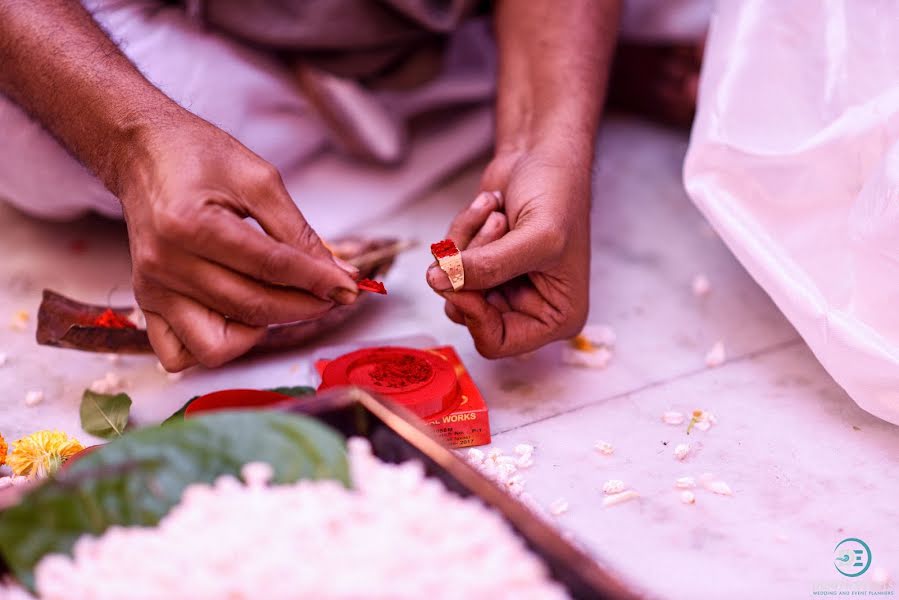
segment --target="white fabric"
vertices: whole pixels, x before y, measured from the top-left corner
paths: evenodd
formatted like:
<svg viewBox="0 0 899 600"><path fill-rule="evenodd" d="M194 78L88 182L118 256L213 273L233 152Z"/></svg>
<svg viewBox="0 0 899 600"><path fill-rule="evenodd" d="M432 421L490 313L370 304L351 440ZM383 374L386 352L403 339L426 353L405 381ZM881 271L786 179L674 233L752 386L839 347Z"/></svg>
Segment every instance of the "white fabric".
<svg viewBox="0 0 899 600"><path fill-rule="evenodd" d="M701 79L698 111L685 167L685 184L690 195L740 260L786 314L825 367L861 407L886 420L899 424L899 35L899 5L893 0L786 2L779 0L721 1L713 17Z"/></svg>
<svg viewBox="0 0 899 600"><path fill-rule="evenodd" d="M417 129L406 163L396 169L362 164L332 150L328 133L301 95L291 75L266 53L248 48L223 35L205 31L178 6L162 5L159 0L84 0L96 20L107 30L144 75L175 101L228 132L280 170L289 191L313 227L324 237L349 230L387 213L487 149L492 141L490 107L495 78L494 52L483 23L469 22L450 40L441 74L427 85L403 95L385 93L379 98L398 119L407 119L437 106L464 105L453 116ZM121 208L116 198L39 124L29 118L21 108L0 95L0 197L27 213L45 219L67 220L91 211L121 219Z"/></svg>

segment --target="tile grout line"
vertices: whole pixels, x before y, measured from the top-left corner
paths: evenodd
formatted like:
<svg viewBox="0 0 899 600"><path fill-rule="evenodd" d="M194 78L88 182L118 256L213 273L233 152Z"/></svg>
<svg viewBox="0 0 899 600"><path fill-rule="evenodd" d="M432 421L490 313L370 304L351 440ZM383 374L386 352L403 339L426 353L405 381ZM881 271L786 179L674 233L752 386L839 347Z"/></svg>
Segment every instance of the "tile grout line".
<svg viewBox="0 0 899 600"><path fill-rule="evenodd" d="M664 379L648 383L635 389L606 397L570 408L557 413L536 419L532 421L492 433L491 435L495 436L511 432L535 424L550 420L556 417L573 413L596 405L600 403L622 398L662 386L677 380L692 377L711 370L719 369L751 359L768 353L772 353L804 343L801 335L795 338L761 349L738 356L728 360L723 364L713 369L708 367L700 368L689 371Z"/></svg>

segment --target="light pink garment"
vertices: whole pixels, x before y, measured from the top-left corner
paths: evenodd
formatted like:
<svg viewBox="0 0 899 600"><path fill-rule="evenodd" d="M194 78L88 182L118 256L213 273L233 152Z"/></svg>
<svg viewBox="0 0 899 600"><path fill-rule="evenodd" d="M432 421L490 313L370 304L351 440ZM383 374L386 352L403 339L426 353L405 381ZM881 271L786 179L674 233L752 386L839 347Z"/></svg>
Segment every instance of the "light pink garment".
<svg viewBox="0 0 899 600"><path fill-rule="evenodd" d="M220 32L207 30L180 7L157 0L83 0L84 4L144 75L177 103L221 128L280 169L291 193L313 225L323 236L348 229L385 213L487 149L493 131L488 116L495 80L494 49L485 22L467 21L449 38L435 77L419 87L403 92L374 92L353 88L351 80L335 80L344 102L355 108L354 119L368 125L369 137L377 141L398 140L382 154L393 160L407 159L393 171L365 164L334 152L337 145L317 113L305 99L293 74L266 52L254 49ZM36 217L65 220L93 211L115 218L122 217L118 200L54 138L18 106L0 94L0 201L5 200ZM444 117L437 126L425 126L414 143L405 141L405 127L412 117L450 106L459 107L451 118ZM359 203L360 184L368 185L365 203Z"/></svg>
<svg viewBox="0 0 899 600"><path fill-rule="evenodd" d="M685 168L686 189L736 255L788 317L829 372L862 408L888 421L899 423L899 35L899 5L893 0L786 2L779 0L733 1L721 2L712 21L700 87L700 100Z"/></svg>

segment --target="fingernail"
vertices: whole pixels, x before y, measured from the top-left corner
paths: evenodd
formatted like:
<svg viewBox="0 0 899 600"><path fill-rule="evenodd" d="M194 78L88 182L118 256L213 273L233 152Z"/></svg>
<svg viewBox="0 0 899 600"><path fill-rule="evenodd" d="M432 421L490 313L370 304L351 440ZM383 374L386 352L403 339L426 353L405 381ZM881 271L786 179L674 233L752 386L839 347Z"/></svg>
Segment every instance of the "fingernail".
<svg viewBox="0 0 899 600"><path fill-rule="evenodd" d="M438 267L432 267L427 272L427 280L432 289L439 292L443 292L452 290L452 285L449 278L443 270Z"/></svg>
<svg viewBox="0 0 899 600"><path fill-rule="evenodd" d="M336 288L329 296L334 302L345 305L353 303L358 296L358 293L346 288Z"/></svg>
<svg viewBox="0 0 899 600"><path fill-rule="evenodd" d="M332 255L333 260L337 266L346 272L355 279L359 276L359 270L355 267L346 261L337 257L337 256Z"/></svg>
<svg viewBox="0 0 899 600"><path fill-rule="evenodd" d="M499 202L502 203L503 199L503 195L501 191L497 190L496 190L492 192L492 193Z"/></svg>
<svg viewBox="0 0 899 600"><path fill-rule="evenodd" d="M472 203L470 208L476 209L480 209L484 208L489 204L490 200L489 195L485 192L479 194Z"/></svg>

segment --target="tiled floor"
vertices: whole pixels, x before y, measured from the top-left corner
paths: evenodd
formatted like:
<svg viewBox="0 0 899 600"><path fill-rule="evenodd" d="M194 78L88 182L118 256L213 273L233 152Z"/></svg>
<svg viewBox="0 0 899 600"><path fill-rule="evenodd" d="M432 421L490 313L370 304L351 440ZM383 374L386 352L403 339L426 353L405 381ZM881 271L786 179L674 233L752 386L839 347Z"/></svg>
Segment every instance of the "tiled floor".
<svg viewBox="0 0 899 600"><path fill-rule="evenodd" d="M633 122L615 121L606 125L600 140L594 221L590 322L611 324L619 334L615 358L604 372L562 366L557 345L545 348L529 360L485 361L477 356L464 330L443 318L442 303L424 284L424 272L431 259L424 247L404 255L386 281L390 296L372 299L372 310L322 343L425 333L457 347L489 402L495 444L508 448L523 440L537 445L537 464L526 473L528 490L545 504L564 496L571 507L558 521L606 564L652 596L667 598L801 598L848 582L872 590L878 568L899 575L899 503L899 440L895 427L864 413L835 385L764 293L753 283L691 205L680 186L680 165L686 146L686 137ZM226 387L282 385L307 381L313 349L240 362L214 372L194 371L175 383L156 371L153 359L127 358L115 366L102 357L34 346L31 334L2 329L0 346L11 358L0 371L0 431L9 439L37 428L58 427L79 435L77 408L82 389L111 369L130 380L136 420L147 423L164 418L195 393ZM120 225L90 220L71 225L44 225L0 207L0 316L24 308L34 313L43 286L97 302L128 297L128 265L125 240ZM451 215L473 196L479 176L477 164L408 207L368 228L381 234L413 233L424 242L440 238ZM869 574L850 582L833 569L833 547L846 537L860 537L870 545L874 559ZM717 496L700 488L695 505L682 505L673 486L675 477L713 472L733 488L733 497ZM659 420L665 410L691 411L697 407L715 412L718 425L690 435ZM641 494L641 499L603 509L601 487L606 479L622 479ZM705 368L704 353L720 338L726 345L729 359L718 369ZM712 293L702 301L692 295L689 283L701 271L712 281ZM42 387L48 398L36 408L24 407L25 391ZM673 446L689 440L695 449L682 463L673 458ZM591 449L598 438L615 444L613 456L601 456ZM74 255L68 246L73 239L88 239L88 252Z"/></svg>

